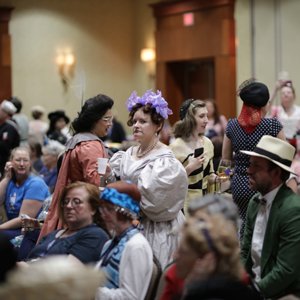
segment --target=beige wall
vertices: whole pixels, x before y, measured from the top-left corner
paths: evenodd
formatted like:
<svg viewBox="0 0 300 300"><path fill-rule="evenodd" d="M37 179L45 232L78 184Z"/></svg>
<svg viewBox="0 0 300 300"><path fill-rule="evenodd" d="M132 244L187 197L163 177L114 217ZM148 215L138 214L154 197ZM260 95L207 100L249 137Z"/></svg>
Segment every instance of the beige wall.
<svg viewBox="0 0 300 300"><path fill-rule="evenodd" d="M237 83L239 84L244 80L253 76L259 80L267 84L272 92L276 80L280 71L287 71L293 81L296 91L300 92L300 75L299 71L300 66L299 55L300 40L297 38L300 25L299 10L300 12L300 1L296 0L236 0L235 14L236 22L236 32L238 41L237 54ZM237 104L237 111L239 111L242 102L238 99ZM300 104L300 97L298 97L297 104ZM251 19L251 9L253 10ZM279 102L278 96L276 101Z"/></svg>
<svg viewBox="0 0 300 300"><path fill-rule="evenodd" d="M9 30L11 35L12 45L13 94L20 97L24 102L24 112L28 114L31 106L39 103L45 106L47 111L64 108L72 119L81 108L81 92L80 79L84 75L86 84L84 99L103 92L109 95L116 100L115 109L120 120L125 123L127 119L125 101L134 88L139 94L154 86L154 81L147 76L145 63L140 62L139 54L142 47L155 47L154 35L155 23L149 4L160 0L50 0L0 0L0 5L14 6ZM300 62L297 57L300 44L298 38L300 0L236 0L235 10L237 46L237 84L252 76L266 83L272 90L279 71L284 70L288 71L296 87L296 91L300 91ZM71 80L69 90L65 93L55 63L56 50L69 46L76 56L75 77ZM237 99L237 113L240 109L241 101Z"/></svg>
<svg viewBox="0 0 300 300"><path fill-rule="evenodd" d="M15 6L12 16L9 29L12 42L12 49L13 95L20 97L24 103L24 112L28 114L31 106L37 104L42 104L48 112L55 109L62 108L73 118L81 108L82 81L85 80L84 100L99 93L104 93L116 100L115 110L121 121L126 122L127 116L125 101L134 88L141 92L150 87L144 66L139 59L140 48L147 46L154 46L152 13L147 0L90 0L86 1L78 0L53 0L49 1L33 0L1 0L0 5ZM75 74L66 93L65 93L55 62L57 51L65 48L71 48L76 57Z"/></svg>

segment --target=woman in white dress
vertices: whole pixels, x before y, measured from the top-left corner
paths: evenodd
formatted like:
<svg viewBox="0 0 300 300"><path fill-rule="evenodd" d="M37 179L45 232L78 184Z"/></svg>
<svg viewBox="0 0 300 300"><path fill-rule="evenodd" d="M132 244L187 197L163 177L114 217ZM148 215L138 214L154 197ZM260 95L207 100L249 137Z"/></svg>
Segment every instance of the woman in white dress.
<svg viewBox="0 0 300 300"><path fill-rule="evenodd" d="M172 152L167 146L160 142L158 136L168 115L172 113L167 103L158 90L156 94L149 89L142 97L138 97L135 91L132 93L127 102L127 106L130 113L129 118L128 125L133 127L133 136L138 145L130 147L126 152L122 151L117 152L110 160L110 165L116 176L123 180L129 180L137 185L142 195L140 204L141 212L141 224L144 230L144 234L151 246L154 254L163 268L173 259L173 254L177 247L179 241L178 230L184 222L184 217L182 211L184 201L187 191L188 182L186 172L181 163L177 160Z"/></svg>

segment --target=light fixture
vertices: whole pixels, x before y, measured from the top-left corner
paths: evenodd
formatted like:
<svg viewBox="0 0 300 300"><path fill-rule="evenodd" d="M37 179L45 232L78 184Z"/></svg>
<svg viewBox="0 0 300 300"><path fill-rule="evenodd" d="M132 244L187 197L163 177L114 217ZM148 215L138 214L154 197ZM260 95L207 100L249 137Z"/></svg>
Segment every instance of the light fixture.
<svg viewBox="0 0 300 300"><path fill-rule="evenodd" d="M70 81L74 75L75 60L75 56L71 50L64 50L58 52L56 58L56 64L58 68L59 74L61 78L62 83L64 87L65 91L67 91L68 87Z"/></svg>
<svg viewBox="0 0 300 300"><path fill-rule="evenodd" d="M156 56L155 51L153 48L143 48L141 51L140 55L141 61L145 63L146 65L147 71L149 78L154 79L155 77L155 60Z"/></svg>

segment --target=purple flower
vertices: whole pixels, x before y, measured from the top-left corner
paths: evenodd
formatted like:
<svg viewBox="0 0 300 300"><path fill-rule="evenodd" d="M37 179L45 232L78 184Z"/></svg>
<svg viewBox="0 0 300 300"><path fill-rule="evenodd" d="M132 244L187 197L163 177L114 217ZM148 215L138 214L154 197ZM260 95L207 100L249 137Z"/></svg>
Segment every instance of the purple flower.
<svg viewBox="0 0 300 300"><path fill-rule="evenodd" d="M165 119L167 119L168 115L172 114L172 110L168 108L168 104L166 100L162 97L161 93L158 89L156 93L151 90L147 90L142 97L138 97L136 91L133 92L130 96L127 101L127 107L129 111L131 111L135 105L139 103L140 104L144 106L144 105L149 104L154 108L155 108L156 112L160 115Z"/></svg>

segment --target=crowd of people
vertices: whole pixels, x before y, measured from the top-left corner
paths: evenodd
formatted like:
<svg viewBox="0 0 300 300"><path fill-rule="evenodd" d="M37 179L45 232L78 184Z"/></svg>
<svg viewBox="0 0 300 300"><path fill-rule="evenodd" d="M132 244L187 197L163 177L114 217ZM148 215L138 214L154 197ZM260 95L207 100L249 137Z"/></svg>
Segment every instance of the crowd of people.
<svg viewBox="0 0 300 300"><path fill-rule="evenodd" d="M298 193L298 176L294 168L297 150L294 139L299 129L295 92L291 81L277 83L271 99L267 85L255 80L247 80L239 86L238 95L243 102L241 111L237 117L228 120L218 112L217 103L212 99L185 99L179 109L180 118L172 128L172 136L165 140L166 125L169 129L168 116L173 113L161 92L149 90L140 96L135 91L130 95L126 103L129 114L127 125L132 128L131 145L125 149L110 149L105 139L117 135L119 144L127 139L123 129L119 134L112 134L113 127L119 128L119 122L114 121L113 106L115 101L108 96L101 94L86 100L73 122L61 108L48 114L49 125L41 119L46 111L38 105L32 108L32 122L21 113L22 103L16 96L0 103L0 207L0 247L6 251L0 253L0 295L7 297L25 290L25 299L31 295L41 295L44 287L51 286L48 296L62 294L58 284L54 287L48 269L43 278L42 271L43 265L51 270L51 264L65 265L60 277L61 289L79 282L85 292L80 299L155 299L160 300L207 299L287 299L284 297L300 297L300 266L297 256L300 249L300 197ZM220 158L232 161L235 169L225 170L226 180L216 171ZM33 279L24 287L25 277L31 271L40 273L39 284ZM272 102L278 89L281 89L281 105L276 108ZM80 274L95 275L98 281L85 282ZM108 161L103 171L98 171L101 158ZM224 193L215 187L224 185L231 187Z"/></svg>

